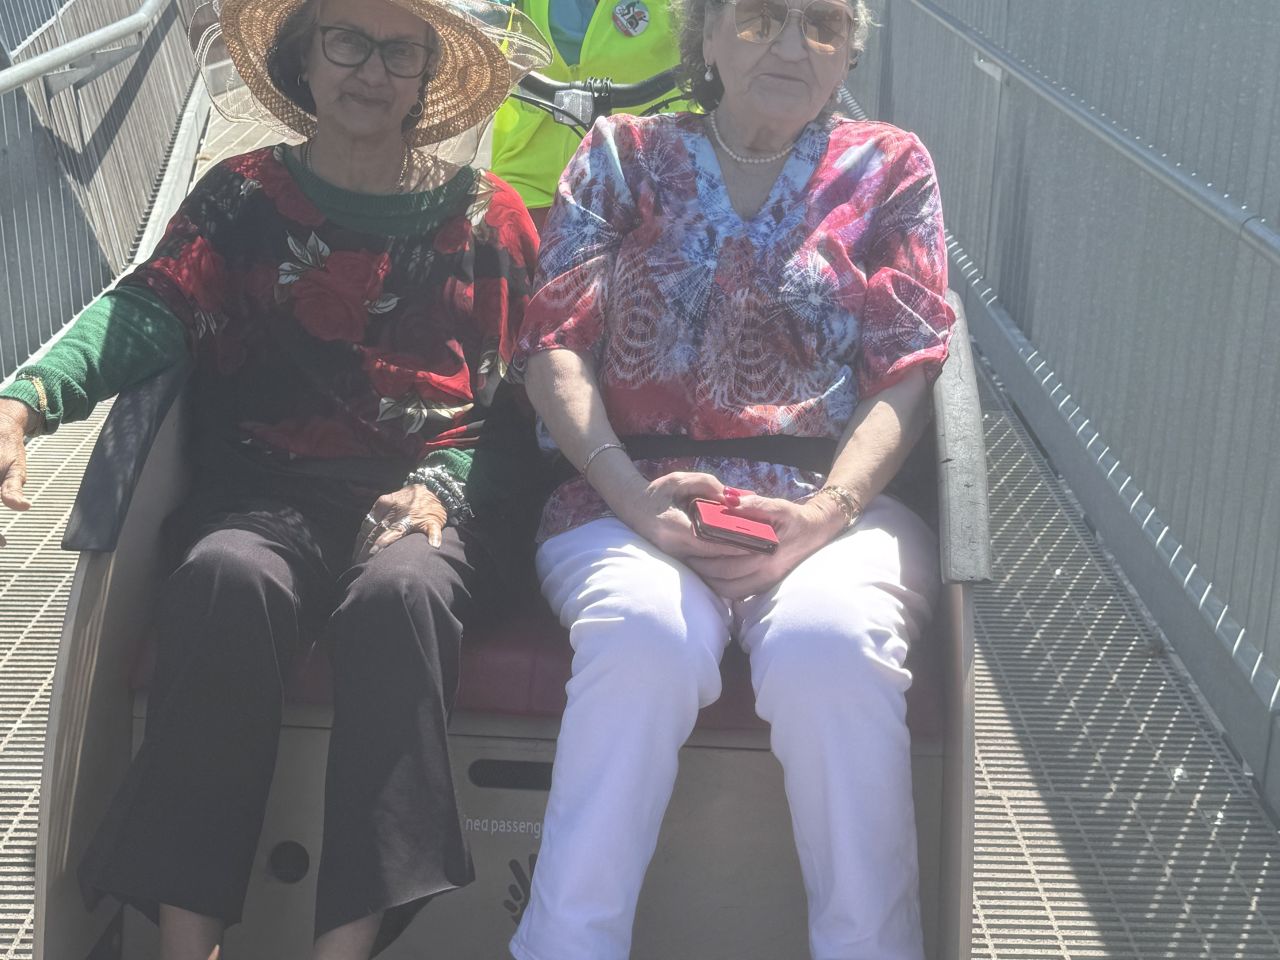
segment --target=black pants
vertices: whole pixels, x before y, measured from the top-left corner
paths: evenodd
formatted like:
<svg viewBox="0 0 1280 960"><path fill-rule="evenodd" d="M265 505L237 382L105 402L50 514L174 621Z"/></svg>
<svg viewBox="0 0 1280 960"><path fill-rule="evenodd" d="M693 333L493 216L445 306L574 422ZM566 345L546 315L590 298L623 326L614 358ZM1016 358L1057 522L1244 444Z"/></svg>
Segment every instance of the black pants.
<svg viewBox="0 0 1280 960"><path fill-rule="evenodd" d="M446 530L439 549L420 534L406 536L361 565L349 566L356 530L372 500L352 497L338 509L334 500L251 498L222 491L215 496L240 502L193 512L203 515L163 592L155 616L158 656L143 745L81 865L80 880L89 901L109 893L155 917L161 902L233 923L240 919L276 758L284 679L317 637L327 645L333 662L335 708L325 791L324 835L316 907L316 935L384 910L377 950L396 937L428 897L468 883L475 876L459 822L447 750L446 721L456 692L461 632L480 610L503 608L510 600L512 564L498 533L479 524Z"/></svg>

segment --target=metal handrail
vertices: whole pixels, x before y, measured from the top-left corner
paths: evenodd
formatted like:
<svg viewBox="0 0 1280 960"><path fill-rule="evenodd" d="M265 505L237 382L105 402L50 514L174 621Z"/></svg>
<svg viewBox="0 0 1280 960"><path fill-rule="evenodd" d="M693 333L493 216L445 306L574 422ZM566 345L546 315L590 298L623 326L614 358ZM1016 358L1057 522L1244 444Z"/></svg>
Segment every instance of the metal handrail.
<svg viewBox="0 0 1280 960"><path fill-rule="evenodd" d="M1114 125L1103 122L1093 111L1057 85L1028 70L1024 63L968 25L928 0L909 1L978 51L982 57L1001 68L1008 75L1051 104L1221 225L1237 233L1241 240L1274 263L1280 266L1280 233L1267 224L1265 218L1213 191L1180 168L1141 144L1140 140Z"/></svg>
<svg viewBox="0 0 1280 960"><path fill-rule="evenodd" d="M97 53L109 45L146 31L172 0L146 0L136 12L107 26L34 57L11 66L0 71L0 96L34 80L39 79L69 66L86 57Z"/></svg>

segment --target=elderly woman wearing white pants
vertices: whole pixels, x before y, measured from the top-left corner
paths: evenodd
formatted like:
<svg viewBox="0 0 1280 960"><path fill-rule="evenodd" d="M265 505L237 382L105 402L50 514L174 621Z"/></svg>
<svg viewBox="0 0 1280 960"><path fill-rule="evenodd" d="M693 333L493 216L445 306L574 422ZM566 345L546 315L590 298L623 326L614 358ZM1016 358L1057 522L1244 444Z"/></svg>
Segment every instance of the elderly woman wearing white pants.
<svg viewBox="0 0 1280 960"><path fill-rule="evenodd" d="M690 93L708 112L605 120L595 126L564 174L544 235L539 275L516 359L551 439L581 475L559 486L544 511L537 565L546 597L570 630L574 659L532 898L510 947L517 960L623 960L628 956L636 902L675 780L678 753L702 708L720 695L719 659L732 638L749 653L757 706L782 766L809 906L810 944L814 960L922 960L905 696L907 648L929 614L938 584L936 542L925 522L883 491L927 423L930 384L945 356L953 317L945 302L946 256L937 186L929 156L915 137L887 125L834 119L825 108L865 39L868 12L861 1L686 0L682 53ZM770 554L697 537L685 508L696 497L773 526L779 544Z"/></svg>

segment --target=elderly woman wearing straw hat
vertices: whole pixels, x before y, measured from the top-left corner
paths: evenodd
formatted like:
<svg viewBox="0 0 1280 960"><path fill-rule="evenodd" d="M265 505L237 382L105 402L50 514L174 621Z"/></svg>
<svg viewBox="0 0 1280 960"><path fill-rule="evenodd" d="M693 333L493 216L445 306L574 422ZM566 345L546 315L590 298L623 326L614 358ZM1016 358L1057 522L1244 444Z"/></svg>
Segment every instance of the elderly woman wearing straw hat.
<svg viewBox="0 0 1280 960"><path fill-rule="evenodd" d="M219 164L192 190L152 257L86 311L64 338L0 399L0 477L6 506L25 510L22 437L85 416L96 402L171 365L192 364L195 491L169 526L176 568L155 607L158 652L145 740L81 867L86 896L114 895L159 919L165 960L216 957L222 930L240 917L275 760L284 675L320 633L333 660L336 687L316 916L316 957L366 957L397 934L425 899L471 881L472 869L455 806L444 728L456 685L462 627L514 587L530 471L523 454L532 432L504 378L536 254L536 234L516 193L491 175L445 160L445 151L489 118L521 73L549 59L538 35L517 13L475 0L224 0L218 27L244 87L214 90L218 107L234 115L248 105L299 136L300 145L265 148Z"/></svg>

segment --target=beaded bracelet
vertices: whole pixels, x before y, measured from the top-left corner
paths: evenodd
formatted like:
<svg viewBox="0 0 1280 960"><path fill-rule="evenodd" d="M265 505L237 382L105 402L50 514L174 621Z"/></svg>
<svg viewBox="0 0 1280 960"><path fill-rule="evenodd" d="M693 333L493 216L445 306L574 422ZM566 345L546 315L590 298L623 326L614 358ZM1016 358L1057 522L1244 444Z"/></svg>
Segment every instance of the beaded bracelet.
<svg viewBox="0 0 1280 960"><path fill-rule="evenodd" d="M474 514L466 499L465 491L455 477L442 467L438 466L416 468L406 477L405 486L422 484L436 497L445 508L448 522L453 524L473 518Z"/></svg>

